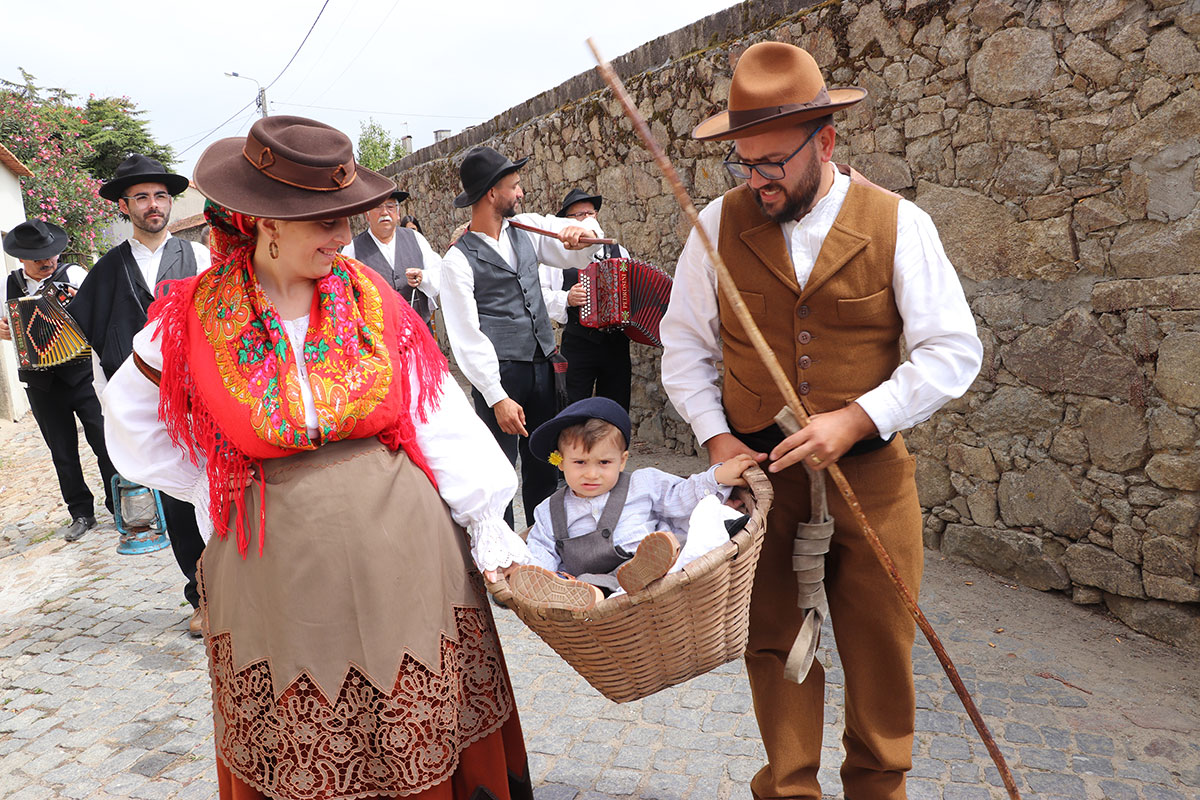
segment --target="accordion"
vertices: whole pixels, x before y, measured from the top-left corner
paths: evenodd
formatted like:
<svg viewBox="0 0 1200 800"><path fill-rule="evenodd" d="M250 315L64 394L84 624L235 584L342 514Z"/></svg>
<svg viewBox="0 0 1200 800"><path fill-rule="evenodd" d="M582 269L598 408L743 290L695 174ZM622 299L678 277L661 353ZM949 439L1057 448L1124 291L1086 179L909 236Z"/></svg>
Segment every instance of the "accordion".
<svg viewBox="0 0 1200 800"><path fill-rule="evenodd" d="M580 325L601 330L622 330L632 341L660 347L659 326L667 307L673 282L670 276L660 269L645 262L624 258L614 258L589 264L579 270L579 282L584 288L585 300L580 309Z"/></svg>
<svg viewBox="0 0 1200 800"><path fill-rule="evenodd" d="M49 283L40 294L7 300L7 304L12 326L13 341L16 348L19 364L22 369L47 369L90 356L90 347L81 329L64 307L70 296L61 287Z"/></svg>

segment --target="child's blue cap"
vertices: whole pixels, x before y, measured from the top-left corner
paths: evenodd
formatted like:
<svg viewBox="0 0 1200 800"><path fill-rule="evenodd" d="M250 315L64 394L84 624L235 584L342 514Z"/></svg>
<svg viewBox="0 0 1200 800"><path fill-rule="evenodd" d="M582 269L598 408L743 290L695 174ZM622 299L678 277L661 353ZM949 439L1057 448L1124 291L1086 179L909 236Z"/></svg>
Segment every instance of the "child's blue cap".
<svg viewBox="0 0 1200 800"><path fill-rule="evenodd" d="M549 460L550 454L558 448L558 439L561 432L566 428L583 423L590 419L601 419L612 424L620 430L624 438L627 450L631 437L631 423L627 411L614 401L603 397L592 397L571 404L558 413L555 417L536 428L530 436L529 443L530 452L536 457L542 460Z"/></svg>

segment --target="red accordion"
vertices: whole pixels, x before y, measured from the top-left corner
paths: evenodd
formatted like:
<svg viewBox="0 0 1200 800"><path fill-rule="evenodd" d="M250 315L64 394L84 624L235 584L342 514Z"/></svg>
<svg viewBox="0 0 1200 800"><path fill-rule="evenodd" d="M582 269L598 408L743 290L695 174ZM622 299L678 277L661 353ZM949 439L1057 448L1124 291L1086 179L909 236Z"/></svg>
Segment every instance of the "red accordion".
<svg viewBox="0 0 1200 800"><path fill-rule="evenodd" d="M589 264L579 270L579 282L585 289L585 302L580 308L580 325L601 330L621 329L632 341L660 347L659 327L670 297L672 280L664 271L648 263L626 258L614 258Z"/></svg>

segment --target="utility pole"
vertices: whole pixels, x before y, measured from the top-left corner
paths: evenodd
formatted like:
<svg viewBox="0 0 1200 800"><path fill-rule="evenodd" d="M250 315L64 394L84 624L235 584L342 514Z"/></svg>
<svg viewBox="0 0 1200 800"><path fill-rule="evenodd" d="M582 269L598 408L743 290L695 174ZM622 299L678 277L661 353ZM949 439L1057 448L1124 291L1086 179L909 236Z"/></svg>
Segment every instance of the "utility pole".
<svg viewBox="0 0 1200 800"><path fill-rule="evenodd" d="M266 93L266 89L255 79L235 72L226 72L225 76L240 78L253 81L256 85L258 89L256 97L256 105L260 113L263 118L269 116L269 111Z"/></svg>

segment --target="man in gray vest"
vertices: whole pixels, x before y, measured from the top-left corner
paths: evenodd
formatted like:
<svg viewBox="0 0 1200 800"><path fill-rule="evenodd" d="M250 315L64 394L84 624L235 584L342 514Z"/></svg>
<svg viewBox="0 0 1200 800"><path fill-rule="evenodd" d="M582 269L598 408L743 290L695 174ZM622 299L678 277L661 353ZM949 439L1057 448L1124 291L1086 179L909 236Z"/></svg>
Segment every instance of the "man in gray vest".
<svg viewBox="0 0 1200 800"><path fill-rule="evenodd" d="M343 255L358 260L378 272L405 298L428 326L439 292L441 259L436 255L423 235L417 231L399 226L399 204L409 196L408 192L397 190L377 207L366 212L367 230L355 237L342 251Z"/></svg>
<svg viewBox="0 0 1200 800"><path fill-rule="evenodd" d="M521 458L522 494L527 524L532 524L534 508L557 488L557 468L529 454L527 433L558 413L554 371L551 359L557 348L539 283L539 263L563 269L586 266L597 246L580 245L579 237L602 235L594 218L577 224L572 220L527 213L516 220L552 232L552 236L532 235L509 224L523 197L518 171L528 158L515 163L488 146L471 149L459 169L464 191L453 200L457 208L471 207L471 222L442 260L442 307L447 333L457 363L471 384L476 410L513 464ZM514 520L511 504L504 517L511 526Z"/></svg>
<svg viewBox="0 0 1200 800"><path fill-rule="evenodd" d="M188 178L168 172L159 161L135 153L118 166L113 179L100 186L101 197L117 203L121 214L133 224L133 235L97 260L67 310L74 316L92 346L95 390L103 405L103 391L108 379L132 353L132 337L146 324L149 305L167 282L194 276L210 266L209 252L204 246L171 236L167 230L174 196L183 192L189 184ZM192 505L164 494L163 502L167 531L177 563L187 580L183 594L195 610L188 631L197 638L201 635L195 567L204 547Z"/></svg>

